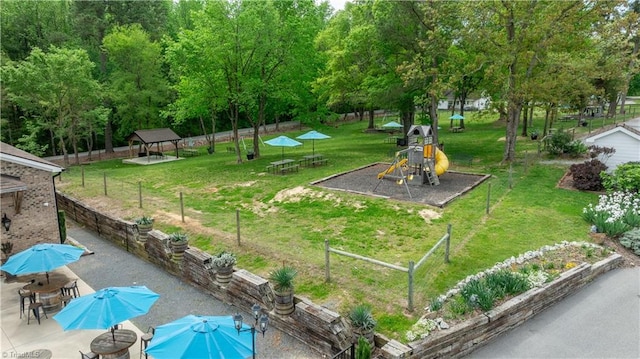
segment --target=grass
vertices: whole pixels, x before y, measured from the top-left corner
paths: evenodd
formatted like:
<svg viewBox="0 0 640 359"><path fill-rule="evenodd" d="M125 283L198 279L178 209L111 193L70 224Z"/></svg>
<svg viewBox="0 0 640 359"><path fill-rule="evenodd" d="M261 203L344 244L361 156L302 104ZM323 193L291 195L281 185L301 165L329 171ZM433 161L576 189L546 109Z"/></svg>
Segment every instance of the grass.
<svg viewBox="0 0 640 359"><path fill-rule="evenodd" d="M281 157L281 149L262 145L260 159L237 164L235 154L222 152L206 156L206 148L200 148L202 155L174 162L151 166L126 165L120 160L103 161L66 170L56 188L93 205L129 220L145 215L155 217L155 228L168 232L188 232L190 243L212 254L225 250L237 254L237 265L264 277L284 263L296 268L295 292L346 315L356 304L370 304L378 324L377 331L398 340L422 314L430 299L444 292L461 279L514 255L561 241L588 240L589 225L580 218L582 208L595 201L597 195L555 188L567 166L538 165L538 143L522 136L517 141L518 159L511 165L502 165L504 126L495 122L496 115L468 114L465 133L448 133L448 120L441 123L440 141L445 143L445 152L450 158L468 153L475 157L472 166L452 165L451 170L491 174L491 179L442 209L431 208L442 216L427 223L418 213L424 205L327 190L309 185L312 181L379 161L390 162L395 145L383 143L387 134L365 134L366 122L355 122L315 128L333 138L315 142L315 151L330 159L327 166L301 169L298 173L283 176L266 174L266 165ZM332 247L406 267L409 261L418 261L445 233L449 222L453 228L450 264L444 265L442 249L415 273L414 313L407 313L407 274L341 256L331 255L331 283L324 281L324 240L328 238ZM301 147L285 149L285 158L300 158L311 151L310 142ZM183 197L186 223L180 221L180 193ZM237 244L236 210L240 219L241 246ZM138 182L142 185L142 210L138 201ZM106 175L109 195L104 195L103 182ZM293 138L303 133L306 129L286 134ZM490 188L490 214L485 211ZM264 141L277 135L262 135ZM81 186L84 171L85 187Z"/></svg>

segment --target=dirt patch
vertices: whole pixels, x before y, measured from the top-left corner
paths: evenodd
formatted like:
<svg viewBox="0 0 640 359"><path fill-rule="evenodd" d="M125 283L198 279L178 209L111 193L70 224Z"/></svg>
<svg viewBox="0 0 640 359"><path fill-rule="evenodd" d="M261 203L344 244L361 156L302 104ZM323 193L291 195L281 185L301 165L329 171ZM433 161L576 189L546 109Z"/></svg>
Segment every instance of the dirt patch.
<svg viewBox="0 0 640 359"><path fill-rule="evenodd" d="M389 198L399 200L426 204L439 207L443 207L453 200L474 188L490 177L489 175L473 174L450 171L439 176L440 184L435 186L427 184L422 184L422 176L414 175L412 180L406 179L399 183L398 179L390 176L378 180L378 174L389 169L390 163L377 163L351 171L340 174L312 183L325 188L340 190L367 195ZM411 174L407 172L405 175Z"/></svg>

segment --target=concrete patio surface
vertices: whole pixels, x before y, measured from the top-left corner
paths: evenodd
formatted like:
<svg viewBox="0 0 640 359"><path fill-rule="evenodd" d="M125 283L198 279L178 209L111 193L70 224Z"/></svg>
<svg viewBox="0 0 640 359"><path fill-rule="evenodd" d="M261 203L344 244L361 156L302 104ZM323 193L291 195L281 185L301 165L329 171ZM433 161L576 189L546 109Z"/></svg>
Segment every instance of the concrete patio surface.
<svg viewBox="0 0 640 359"><path fill-rule="evenodd" d="M79 350L85 353L90 351L90 344L93 339L106 331L102 329L96 330L76 330L64 331L53 317L59 311L47 312L48 318L41 316L41 324L31 315L30 325L27 324L27 311L20 319L20 307L18 291L27 283L13 282L7 283L3 276L0 285L1 302L0 309L0 326L1 330L0 353L1 358L36 358L29 352L40 349L47 349L51 351L53 358L80 358ZM72 279L78 278L77 284L81 296L96 292L73 272L68 267L64 266L53 272L63 273ZM129 349L131 358L140 358L140 338L143 332L130 322L130 320L122 323L124 329L129 329L135 331L138 338L135 344Z"/></svg>

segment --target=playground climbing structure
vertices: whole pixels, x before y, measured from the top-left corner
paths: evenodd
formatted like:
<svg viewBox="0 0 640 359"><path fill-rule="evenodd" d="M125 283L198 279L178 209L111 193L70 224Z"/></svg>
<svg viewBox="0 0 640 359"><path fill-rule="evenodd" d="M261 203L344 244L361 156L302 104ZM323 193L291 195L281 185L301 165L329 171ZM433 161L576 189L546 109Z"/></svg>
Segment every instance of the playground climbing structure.
<svg viewBox="0 0 640 359"><path fill-rule="evenodd" d="M443 174L448 170L449 162L447 157L433 142L434 137L432 131L431 126L419 125L413 125L409 130L407 134L408 140L408 148L396 152L393 161L388 169L378 174L379 181L374 191L383 179L394 179L398 185L404 184L410 198L411 194L407 182L413 180L417 176L421 178L421 184L428 184L432 186L439 185L439 176Z"/></svg>

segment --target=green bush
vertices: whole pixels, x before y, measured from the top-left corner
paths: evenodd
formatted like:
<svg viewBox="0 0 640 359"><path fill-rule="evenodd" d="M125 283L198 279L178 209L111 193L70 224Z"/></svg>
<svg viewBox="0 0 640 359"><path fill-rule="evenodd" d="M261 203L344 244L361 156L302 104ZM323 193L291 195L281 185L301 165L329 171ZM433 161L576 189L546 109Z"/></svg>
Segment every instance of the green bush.
<svg viewBox="0 0 640 359"><path fill-rule="evenodd" d="M627 248L631 249L636 254L640 256L640 227L639 229L635 229L627 232L623 234L620 238L620 244Z"/></svg>
<svg viewBox="0 0 640 359"><path fill-rule="evenodd" d="M358 340L357 348L356 353L356 359L370 359L371 357L371 348L370 344L367 339L361 336Z"/></svg>
<svg viewBox="0 0 640 359"><path fill-rule="evenodd" d="M607 192L620 191L640 193L640 162L629 162L620 165L614 170L613 174L609 174L605 173L601 174L603 185Z"/></svg>
<svg viewBox="0 0 640 359"><path fill-rule="evenodd" d="M492 290L492 289L487 286L485 282L477 279L475 279L468 282L461 290L461 294L468 306L473 307L477 307L485 311L492 309L496 298L496 296Z"/></svg>
<svg viewBox="0 0 640 359"><path fill-rule="evenodd" d="M506 270L501 270L487 275L485 279L487 286L491 288L496 293L501 293L500 298L509 295L517 295L531 288L525 276L519 273Z"/></svg>
<svg viewBox="0 0 640 359"><path fill-rule="evenodd" d="M552 135L550 141L549 153L557 155L563 154L568 152L569 145L572 141L571 135L567 132L562 129Z"/></svg>

